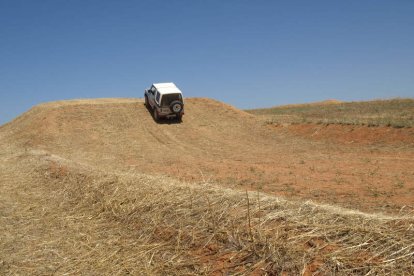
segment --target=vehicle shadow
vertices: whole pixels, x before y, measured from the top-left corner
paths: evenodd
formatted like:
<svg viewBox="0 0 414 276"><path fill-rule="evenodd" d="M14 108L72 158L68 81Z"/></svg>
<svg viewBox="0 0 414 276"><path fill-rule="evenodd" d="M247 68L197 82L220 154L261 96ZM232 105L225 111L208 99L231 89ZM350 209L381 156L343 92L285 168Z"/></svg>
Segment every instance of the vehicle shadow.
<svg viewBox="0 0 414 276"><path fill-rule="evenodd" d="M154 118L153 111L150 107L145 106L145 102L144 105L146 108L149 114L155 123L156 122L158 124L178 124L182 123L182 119L178 119L174 118L170 119L164 118L160 118L157 120Z"/></svg>

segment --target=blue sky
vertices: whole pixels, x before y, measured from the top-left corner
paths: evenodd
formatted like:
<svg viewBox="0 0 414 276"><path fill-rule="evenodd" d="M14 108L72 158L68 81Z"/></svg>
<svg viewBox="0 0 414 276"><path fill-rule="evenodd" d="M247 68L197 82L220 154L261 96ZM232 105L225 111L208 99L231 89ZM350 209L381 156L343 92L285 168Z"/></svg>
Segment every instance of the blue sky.
<svg viewBox="0 0 414 276"><path fill-rule="evenodd" d="M208 97L217 99L241 108L268 107L281 104L317 101L326 99L357 100L398 97L414 97L414 0L384 1L379 0L319 1L262 1L228 0L224 1L180 0L159 1L55 0L0 0L0 124L10 120L37 103L62 99L112 97L142 97L144 88L155 82L175 82L188 97Z"/></svg>

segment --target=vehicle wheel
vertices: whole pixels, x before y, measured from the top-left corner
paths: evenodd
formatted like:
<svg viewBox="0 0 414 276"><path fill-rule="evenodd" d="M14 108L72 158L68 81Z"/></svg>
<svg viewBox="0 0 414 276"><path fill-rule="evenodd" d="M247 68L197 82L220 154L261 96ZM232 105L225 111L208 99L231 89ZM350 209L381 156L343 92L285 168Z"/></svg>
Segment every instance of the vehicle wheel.
<svg viewBox="0 0 414 276"><path fill-rule="evenodd" d="M148 98L149 97L145 96L145 105L148 109L149 107L149 105Z"/></svg>
<svg viewBox="0 0 414 276"><path fill-rule="evenodd" d="M177 114L176 118L178 122L182 122L182 114Z"/></svg>
<svg viewBox="0 0 414 276"><path fill-rule="evenodd" d="M173 101L170 105L170 110L174 113L178 114L182 111L183 107L183 104L179 101Z"/></svg>
<svg viewBox="0 0 414 276"><path fill-rule="evenodd" d="M153 110L153 117L156 122L160 121L159 120L158 112L157 111L155 107Z"/></svg>

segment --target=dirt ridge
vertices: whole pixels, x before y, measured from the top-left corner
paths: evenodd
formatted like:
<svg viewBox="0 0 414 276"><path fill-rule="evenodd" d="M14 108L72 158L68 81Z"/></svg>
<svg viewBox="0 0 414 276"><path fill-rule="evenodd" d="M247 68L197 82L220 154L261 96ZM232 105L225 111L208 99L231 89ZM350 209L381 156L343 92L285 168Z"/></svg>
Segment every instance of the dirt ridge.
<svg viewBox="0 0 414 276"><path fill-rule="evenodd" d="M344 140L338 144L325 132L334 126L317 125L315 129L308 125L294 125L286 127L267 127L259 118L221 102L206 98L188 98L185 103L184 123L165 121L157 124L144 106L142 99L91 99L53 102L38 105L0 128L0 140L27 150L44 150L71 160L108 170L128 171L133 170L147 173L173 176L186 181L212 181L227 187L262 191L291 198L299 198L371 211L397 211L404 206L414 205L410 192L414 187L413 175L409 174L414 166L412 144L405 141L398 143L375 143L366 134L358 135L358 131L345 131L346 127L334 130L336 135ZM385 132L384 137L398 142ZM392 129L395 133L402 130ZM355 137L366 140L359 141Z"/></svg>
<svg viewBox="0 0 414 276"><path fill-rule="evenodd" d="M336 273L340 275L361 274L412 273L413 237L412 220L414 204L411 194L414 189L414 150L408 146L380 145L341 145L308 138L283 129L266 126L255 116L220 102L204 98L186 99L186 112L183 123L171 121L155 122L141 99L106 99L54 102L37 106L0 128L0 232L6 233L0 241L0 274L105 273L164 275L278 274L307 275Z"/></svg>

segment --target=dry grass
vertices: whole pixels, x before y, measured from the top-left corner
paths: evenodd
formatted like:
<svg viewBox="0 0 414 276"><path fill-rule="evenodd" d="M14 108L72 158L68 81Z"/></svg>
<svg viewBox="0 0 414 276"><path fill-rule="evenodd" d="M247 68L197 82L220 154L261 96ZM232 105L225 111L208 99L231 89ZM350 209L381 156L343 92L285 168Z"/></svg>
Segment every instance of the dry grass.
<svg viewBox="0 0 414 276"><path fill-rule="evenodd" d="M293 196L370 211L397 212L404 205L413 205L412 197L408 196L414 188L414 176L411 172L414 165L414 144L400 143L405 148L379 148L381 154L375 154L367 147L352 148L315 142L311 139L301 139L313 135L319 129L309 130L311 134L294 136L286 127L274 128L265 127L256 117L214 100L191 98L186 100L186 113L182 124L156 124L141 100L117 99L82 100L57 102L37 106L0 128L1 143L8 143L29 149L43 149L68 159L109 171L115 169L148 173L161 173L187 181L196 181L201 179L200 169L206 178L211 178L217 183L242 189L260 189L265 192L286 196ZM413 142L412 129L398 129L384 128L383 135L387 140L398 141L399 134L394 135L390 132L401 132ZM374 162L380 162L380 170L368 184L364 176ZM373 201L370 192L365 192L367 186L377 188L382 192ZM339 185L331 181L337 174L338 168L344 181ZM393 190L397 177L406 183L403 188ZM353 141L354 137L347 137L343 131L339 131L346 143ZM294 186L291 192L284 189L286 184ZM352 131L366 138L366 132ZM375 141L376 137L368 136L369 140ZM317 169L308 170L312 166Z"/></svg>
<svg viewBox="0 0 414 276"><path fill-rule="evenodd" d="M335 188L343 192L345 186L341 179L349 175L365 177L358 182L353 178L345 178L358 192L368 185L375 194L385 190L374 190L377 180L391 177L403 195L409 194L412 188L411 155L400 150L385 156L361 155L360 148L354 155L342 148L338 153L325 145L312 144L264 128L253 116L211 100L193 99L186 102L188 111L183 124L155 124L139 100L104 99L50 103L36 107L0 129L0 260L0 275L90 274L179 275L292 275L333 274L337 275L414 274L414 221L412 207L405 206L398 215L369 214L310 202L290 201L262 193L239 191L216 186L217 173L241 182L244 171L250 171L253 180L262 183L266 175L277 176L278 180L270 179L269 183L287 183L294 193L299 190L314 192L330 189L317 185L328 181L320 175L337 170L333 176L338 178ZM176 176L189 175L192 182L185 183L165 176L142 174L160 172ZM353 193L351 199L356 205L360 200ZM165 156L173 161L171 167L165 161ZM384 199L380 195L374 198L380 203Z"/></svg>
<svg viewBox="0 0 414 276"><path fill-rule="evenodd" d="M267 123L273 124L296 123L334 124L364 125L371 126L390 126L398 128L403 127L414 127L414 99L392 99L390 100L380 100L361 102L338 102L314 104L293 105L251 110L246 111L252 114L263 116Z"/></svg>
<svg viewBox="0 0 414 276"><path fill-rule="evenodd" d="M331 274L340 275L413 274L414 234L414 217L393 217L365 214L328 206L322 206L309 202L293 202L254 192L245 193L219 187L207 183L191 184L182 183L169 178L143 175L135 173L102 172L44 152L29 151L19 153L17 149L9 148L8 152L3 151L0 159L1 177L0 230L3 234L0 243L0 274L88 274L193 275L229 273L235 275L254 273L272 275L280 275L285 272L291 275Z"/></svg>

